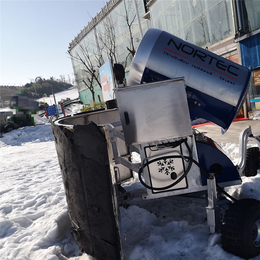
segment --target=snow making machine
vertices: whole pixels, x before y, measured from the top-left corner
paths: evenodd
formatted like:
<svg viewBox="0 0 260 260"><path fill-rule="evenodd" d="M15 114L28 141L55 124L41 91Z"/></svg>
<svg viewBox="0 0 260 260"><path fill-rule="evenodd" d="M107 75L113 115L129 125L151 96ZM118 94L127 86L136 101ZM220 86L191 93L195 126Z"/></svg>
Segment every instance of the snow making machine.
<svg viewBox="0 0 260 260"><path fill-rule="evenodd" d="M137 172L140 181L147 190L142 199L150 199L178 195L207 193L207 220L211 233L222 230L222 244L225 250L246 258L252 257L260 253L260 202L252 199L246 199L238 201L227 193L224 188L229 186L240 185L242 175L252 176L256 175L259 164L259 155L260 139L253 136L250 126L241 133L239 139L239 143L241 157L238 165L234 165L221 149L218 144L204 134L192 129L191 121L199 118L203 118L214 123L222 128L223 132L227 131L232 122L240 110L246 94L251 73L250 68L243 67L203 49L186 42L166 32L156 29L149 29L142 40L133 61L128 80L128 86L123 88L117 88L115 92L123 130L123 139L131 151L136 151L140 154L141 164L133 164L120 157L115 142L120 136L112 126L108 126L115 164L122 164ZM219 204L230 206L226 213L224 220L219 219ZM254 142L257 147L247 149L247 144L249 140ZM238 232L238 228L245 231ZM120 171L117 178L120 180ZM224 225L219 225L221 220Z"/></svg>
<svg viewBox="0 0 260 260"><path fill-rule="evenodd" d="M58 156L62 171L73 235L82 250L99 259L123 259L122 255L118 222L118 206L132 196L122 188L124 182L133 177L133 172L137 172L140 182L144 186L142 197L145 200L174 196L197 197L203 196L207 201L207 220L211 233L222 232L222 246L227 251L245 258L254 257L260 253L260 202L253 199L236 200L224 188L241 184L241 175L255 176L259 165L259 153L260 141L258 137L253 136L250 126L240 133L239 144L241 157L237 166L224 154L219 145L210 138L192 128L192 120L203 118L216 124L226 132L240 110L247 92L250 75L250 68L246 68L182 40L166 32L156 29L149 29L141 41L130 68L127 86L113 89L118 107L60 119L52 125ZM131 156L134 151L140 155L140 162L134 162ZM253 141L257 147L247 148L248 141ZM220 211L225 208L224 218L220 217Z"/></svg>

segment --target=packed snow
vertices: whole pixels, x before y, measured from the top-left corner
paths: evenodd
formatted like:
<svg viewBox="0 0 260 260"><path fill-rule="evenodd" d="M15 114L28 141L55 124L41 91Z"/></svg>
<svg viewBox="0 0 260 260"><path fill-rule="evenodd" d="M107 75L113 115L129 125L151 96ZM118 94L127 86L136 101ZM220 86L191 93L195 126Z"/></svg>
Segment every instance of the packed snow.
<svg viewBox="0 0 260 260"><path fill-rule="evenodd" d="M68 98L71 100L74 100L79 98L79 95L78 90L75 86L71 88L55 94L48 97L43 97L37 100L39 102L44 102L48 104L50 106L55 105L55 100L57 105L60 102L62 102ZM73 115L80 112L80 111L83 107L84 106L80 103L73 103L65 107L65 115ZM44 113L44 109L43 111L40 111L40 113Z"/></svg>
<svg viewBox="0 0 260 260"><path fill-rule="evenodd" d="M37 100L39 101L48 103L48 105L52 105L55 104L55 100L56 100L57 104L60 101L64 100L62 99L70 98L71 100L75 99L79 97L78 89L74 87L71 88L58 93L55 93L53 97L53 95L51 95L48 97L43 97ZM54 98L55 96L55 99Z"/></svg>
<svg viewBox="0 0 260 260"><path fill-rule="evenodd" d="M94 258L80 252L70 233L70 223L67 211L66 201L63 184L50 123L45 119L36 118L38 125L18 129L3 135L0 141L1 178L0 185L0 255L2 260L89 260ZM144 201L140 198L131 199L128 208L120 207L122 228L121 233L125 259L134 260L202 260L235 260L242 259L224 251L221 246L221 234L210 235L206 220L205 205L192 200L188 202L171 197L153 200ZM256 177L249 178L243 177L243 185L237 190L228 190L232 194L242 198L247 197L260 199L260 168ZM221 143L223 148L232 161L236 161L239 155L238 145L231 143ZM135 180L125 184L126 191L142 187L136 177Z"/></svg>
<svg viewBox="0 0 260 260"><path fill-rule="evenodd" d="M257 113L249 118L252 120L259 120L260 118L260 113Z"/></svg>

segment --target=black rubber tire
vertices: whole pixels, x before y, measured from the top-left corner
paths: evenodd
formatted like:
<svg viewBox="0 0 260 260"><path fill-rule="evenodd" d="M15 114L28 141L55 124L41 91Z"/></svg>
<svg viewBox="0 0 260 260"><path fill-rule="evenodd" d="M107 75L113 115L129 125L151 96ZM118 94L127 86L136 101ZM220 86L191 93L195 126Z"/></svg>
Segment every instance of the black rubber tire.
<svg viewBox="0 0 260 260"><path fill-rule="evenodd" d="M65 126L52 124L52 129L64 184L65 193L68 206L68 212L71 220L72 234L81 251L85 252L90 255L99 260L105 260L109 259L117 260L121 259L121 246L119 228L119 220L116 208L117 202L115 195L115 185L111 177L106 138L102 128L91 122L86 125L75 125L72 130Z"/></svg>
<svg viewBox="0 0 260 260"><path fill-rule="evenodd" d="M260 254L260 233L255 232L257 227L258 229L260 226L260 201L252 199L242 199L231 204L225 215L221 232L222 234L222 246L225 251L246 259L252 258ZM256 237L256 233L257 235L257 240Z"/></svg>
<svg viewBox="0 0 260 260"><path fill-rule="evenodd" d="M9 125L4 128L4 133L7 133L12 131L13 129L13 127Z"/></svg>
<svg viewBox="0 0 260 260"><path fill-rule="evenodd" d="M258 168L259 168L259 161L260 155L259 148L257 147L252 147L247 149L246 160L246 164L245 168L243 172L244 176L250 177L255 176L256 176Z"/></svg>

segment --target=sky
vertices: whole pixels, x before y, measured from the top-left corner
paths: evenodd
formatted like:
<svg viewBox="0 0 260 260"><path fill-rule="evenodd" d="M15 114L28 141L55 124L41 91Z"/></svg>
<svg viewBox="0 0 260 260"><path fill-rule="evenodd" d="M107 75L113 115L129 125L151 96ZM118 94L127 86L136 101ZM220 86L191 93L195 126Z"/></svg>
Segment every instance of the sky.
<svg viewBox="0 0 260 260"><path fill-rule="evenodd" d="M89 0L73 1L64 0L60 1L52 0L35 0L27 1L21 0L17 1L9 0L0 0L0 85L10 85L21 86L32 81L39 76L46 79L53 77L58 80L62 74L64 77L73 79L73 68L69 56L67 52L69 44L77 35L106 4L106 0L97 0L93 1Z"/></svg>

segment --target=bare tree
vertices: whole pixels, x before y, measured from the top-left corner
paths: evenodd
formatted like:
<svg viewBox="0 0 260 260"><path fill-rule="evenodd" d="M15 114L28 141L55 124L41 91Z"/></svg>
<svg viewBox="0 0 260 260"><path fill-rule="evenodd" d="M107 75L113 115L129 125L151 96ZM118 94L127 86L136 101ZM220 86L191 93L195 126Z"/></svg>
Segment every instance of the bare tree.
<svg viewBox="0 0 260 260"><path fill-rule="evenodd" d="M194 44L201 45L208 43L210 41L209 30L207 22L204 18L205 18L204 15L201 15L204 13L205 7L204 1L200 0L197 1L199 2L196 2L196 6L191 5L191 10L193 13L196 18L197 16L197 21L200 25L202 30L202 39L200 39L200 42L197 42Z"/></svg>
<svg viewBox="0 0 260 260"><path fill-rule="evenodd" d="M94 28L95 41L83 44L83 40L77 43L78 48L77 52L73 52L69 50L68 52L72 60L80 64L84 68L80 71L83 73L75 73L75 80L77 84L84 84L90 91L92 93L93 101L95 101L95 92L94 85L98 85L102 90L102 86L99 77L98 69L104 64L104 60L109 59L112 64L119 62L117 54L117 50L118 46L116 41L117 37L115 28L119 26L110 14L107 14L101 21L97 29L94 25L93 30ZM125 68L126 66L129 55L134 56L136 51L134 45L133 24L136 18L135 12L132 12L133 7L131 6L132 0L122 0L124 11L123 13L117 15L125 20L124 26L126 26L128 34L126 36L129 40L129 45L123 47L129 51L125 58ZM103 58L103 54L107 56L106 59Z"/></svg>
<svg viewBox="0 0 260 260"><path fill-rule="evenodd" d="M77 84L84 83L87 88L89 89L92 94L93 101L95 101L95 82L102 90L102 85L101 85L99 77L98 68L102 65L103 59L103 57L97 54L92 54L90 46L90 44L87 45L82 43L78 43L79 48L79 52L76 52L76 54L72 54L72 52L68 50L68 53L73 60L83 65L83 67L82 71L86 74L82 76L78 73L75 74L75 80Z"/></svg>
<svg viewBox="0 0 260 260"><path fill-rule="evenodd" d="M107 58L111 60L112 64L119 62L117 56L117 45L116 40L117 36L115 31L115 27L119 27L122 22L116 24L111 15L107 15L102 21L103 27L103 31L99 30L98 35L98 39L100 50L107 54ZM133 25L136 19L136 13L132 11L133 9L132 0L124 0L122 1L124 12L122 13L117 13L117 16L123 18L124 22L125 22L123 26L127 26L127 33L126 37L127 37L129 41L129 45L124 47L129 51L125 58L125 68L126 66L129 55L134 56L136 51L134 44Z"/></svg>
<svg viewBox="0 0 260 260"><path fill-rule="evenodd" d="M69 73L67 76L68 80L67 81L70 85L71 83L71 81L72 83Z"/></svg>
<svg viewBox="0 0 260 260"><path fill-rule="evenodd" d="M132 1L127 1L127 3L126 4L126 0L123 0L124 8L125 13L124 16L127 26L129 35L129 39L130 47L126 46L127 49L132 56L134 56L136 51L134 45L134 39L132 29L133 24L136 18L136 14L135 13L131 19L130 15L130 11L132 8L131 3L132 5Z"/></svg>
<svg viewBox="0 0 260 260"><path fill-rule="evenodd" d="M60 81L64 83L66 82L65 75L60 75Z"/></svg>
<svg viewBox="0 0 260 260"><path fill-rule="evenodd" d="M75 80L77 84L84 83L85 85L90 91L91 92L93 101L95 102L95 91L93 81L94 83L94 79L93 75L88 75L90 76L85 78L81 77L77 74L75 74Z"/></svg>
<svg viewBox="0 0 260 260"><path fill-rule="evenodd" d="M104 51L109 59L111 60L112 64L115 63L117 63L117 55L116 51L117 49L116 40L115 25L111 16L109 15L107 15L102 22L103 24L103 30L98 32L97 31L98 36L98 40L100 43L99 48Z"/></svg>

